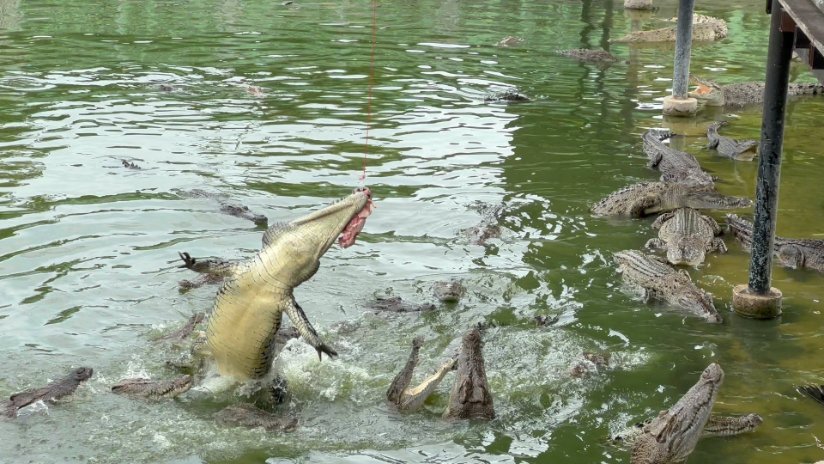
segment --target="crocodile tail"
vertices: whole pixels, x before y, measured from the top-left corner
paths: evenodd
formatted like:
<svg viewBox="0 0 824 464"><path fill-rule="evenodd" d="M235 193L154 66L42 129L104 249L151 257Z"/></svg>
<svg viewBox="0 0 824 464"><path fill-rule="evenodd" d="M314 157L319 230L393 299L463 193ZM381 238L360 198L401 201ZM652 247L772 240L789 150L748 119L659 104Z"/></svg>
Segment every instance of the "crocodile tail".
<svg viewBox="0 0 824 464"><path fill-rule="evenodd" d="M811 398L824 406L824 385L804 385L796 387L797 391Z"/></svg>
<svg viewBox="0 0 824 464"><path fill-rule="evenodd" d="M734 214L728 214L726 217L729 230L736 239L748 250L752 244L752 235L753 223L741 218Z"/></svg>
<svg viewBox="0 0 824 464"><path fill-rule="evenodd" d="M797 95L819 95L824 94L824 85L815 83L792 83L788 85L788 95L792 96Z"/></svg>

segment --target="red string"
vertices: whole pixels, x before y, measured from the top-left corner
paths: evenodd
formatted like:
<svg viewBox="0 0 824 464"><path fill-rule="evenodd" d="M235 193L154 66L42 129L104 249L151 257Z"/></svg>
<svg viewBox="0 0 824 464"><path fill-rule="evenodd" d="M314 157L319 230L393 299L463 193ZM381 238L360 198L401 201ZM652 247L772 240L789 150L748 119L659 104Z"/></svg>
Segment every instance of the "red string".
<svg viewBox="0 0 824 464"><path fill-rule="evenodd" d="M374 78L375 56L377 33L377 0L372 0L371 4L372 10L372 39L370 57L370 62L368 82L367 107L366 123L364 152L362 160L362 172L360 178L361 183L365 183L366 175L367 156L369 149L369 129L371 125L372 107L372 94Z"/></svg>

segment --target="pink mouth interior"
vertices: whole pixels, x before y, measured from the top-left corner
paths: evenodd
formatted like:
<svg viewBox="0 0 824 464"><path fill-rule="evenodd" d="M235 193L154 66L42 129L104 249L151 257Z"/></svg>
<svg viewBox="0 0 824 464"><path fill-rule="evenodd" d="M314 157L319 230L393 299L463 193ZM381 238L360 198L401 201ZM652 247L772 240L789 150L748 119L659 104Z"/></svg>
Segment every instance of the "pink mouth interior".
<svg viewBox="0 0 824 464"><path fill-rule="evenodd" d="M338 240L338 244L343 248L346 248L354 244L358 235L364 227L367 217L371 214L375 206L371 198L371 193L368 188L365 191L368 197L367 203L364 206L350 221L343 230Z"/></svg>

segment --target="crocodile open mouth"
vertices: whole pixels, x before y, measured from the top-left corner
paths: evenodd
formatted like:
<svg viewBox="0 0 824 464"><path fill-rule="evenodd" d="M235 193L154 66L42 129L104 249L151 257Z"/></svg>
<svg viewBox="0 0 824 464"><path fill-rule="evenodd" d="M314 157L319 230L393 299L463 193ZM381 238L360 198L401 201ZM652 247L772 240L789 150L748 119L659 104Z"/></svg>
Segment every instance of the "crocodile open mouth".
<svg viewBox="0 0 824 464"><path fill-rule="evenodd" d="M712 91L711 87L701 84L699 84L694 92L695 94L700 95L705 95L711 92Z"/></svg>
<svg viewBox="0 0 824 464"><path fill-rule="evenodd" d="M357 236L363 228L367 218L372 212L375 207L371 197L371 192L367 187L355 190L364 192L367 196L367 201L363 208L351 219L342 232L338 240L338 244L343 248L347 248L355 243Z"/></svg>

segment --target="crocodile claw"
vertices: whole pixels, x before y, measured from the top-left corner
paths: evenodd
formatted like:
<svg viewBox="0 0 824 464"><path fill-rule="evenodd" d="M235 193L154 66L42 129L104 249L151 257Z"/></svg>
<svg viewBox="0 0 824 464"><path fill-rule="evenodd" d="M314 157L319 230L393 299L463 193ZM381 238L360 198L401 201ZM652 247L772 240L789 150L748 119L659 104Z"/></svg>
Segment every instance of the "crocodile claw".
<svg viewBox="0 0 824 464"><path fill-rule="evenodd" d="M339 354L332 348L325 344L322 344L316 347L317 354L318 352L319 361L322 361L322 353L324 353L330 358L335 358Z"/></svg>
<svg viewBox="0 0 824 464"><path fill-rule="evenodd" d="M181 268L185 268L192 269L196 263L196 259L190 256L188 252L178 252L180 258L183 260L184 264L183 264L177 267Z"/></svg>

